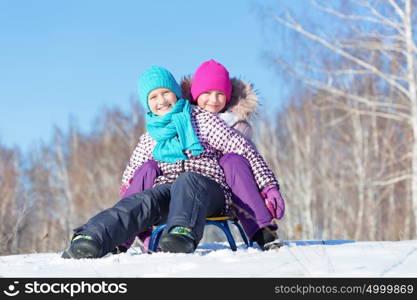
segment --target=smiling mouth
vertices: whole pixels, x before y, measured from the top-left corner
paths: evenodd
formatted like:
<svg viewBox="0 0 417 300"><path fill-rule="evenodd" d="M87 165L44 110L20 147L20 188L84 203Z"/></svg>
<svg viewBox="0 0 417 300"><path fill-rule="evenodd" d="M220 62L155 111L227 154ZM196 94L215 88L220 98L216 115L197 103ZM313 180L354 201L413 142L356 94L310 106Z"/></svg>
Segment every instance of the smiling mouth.
<svg viewBox="0 0 417 300"><path fill-rule="evenodd" d="M208 109L212 110L217 111L219 106L217 105L206 105L206 109Z"/></svg>

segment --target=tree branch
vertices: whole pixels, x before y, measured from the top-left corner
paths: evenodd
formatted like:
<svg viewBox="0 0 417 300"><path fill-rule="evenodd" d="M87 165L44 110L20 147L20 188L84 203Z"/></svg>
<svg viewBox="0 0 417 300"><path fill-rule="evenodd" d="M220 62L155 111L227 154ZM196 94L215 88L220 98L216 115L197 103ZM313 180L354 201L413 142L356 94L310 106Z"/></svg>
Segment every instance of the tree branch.
<svg viewBox="0 0 417 300"><path fill-rule="evenodd" d="M298 23L291 23L275 15L271 16L277 21L291 29L292 29L302 34L310 39L319 43L336 53L344 57L362 67L368 70L374 72L378 76L396 88L408 98L410 96L407 89L401 85L397 82L391 79L389 74L383 72L374 66L364 61L337 47L332 43L306 30Z"/></svg>

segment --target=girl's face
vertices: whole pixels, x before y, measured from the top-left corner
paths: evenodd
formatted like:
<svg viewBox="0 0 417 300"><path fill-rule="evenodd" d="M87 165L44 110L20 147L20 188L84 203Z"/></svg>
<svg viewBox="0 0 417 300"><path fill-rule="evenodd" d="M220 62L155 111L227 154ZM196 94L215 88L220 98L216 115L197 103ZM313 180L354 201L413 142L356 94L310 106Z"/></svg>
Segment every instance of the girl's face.
<svg viewBox="0 0 417 300"><path fill-rule="evenodd" d="M226 95L222 92L214 90L210 90L203 93L197 98L197 103L199 107L205 110L216 114L218 113L225 107L226 103Z"/></svg>
<svg viewBox="0 0 417 300"><path fill-rule="evenodd" d="M164 115L170 111L177 101L177 98L174 92L167 88L158 88L153 90L149 93L148 100L148 104L150 109L155 115L160 116Z"/></svg>

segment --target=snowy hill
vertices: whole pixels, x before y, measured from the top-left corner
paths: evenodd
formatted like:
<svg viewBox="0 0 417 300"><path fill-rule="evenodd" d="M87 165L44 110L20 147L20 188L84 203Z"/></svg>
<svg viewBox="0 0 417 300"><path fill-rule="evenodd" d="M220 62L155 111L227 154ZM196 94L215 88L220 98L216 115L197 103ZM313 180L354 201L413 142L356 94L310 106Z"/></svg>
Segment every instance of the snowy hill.
<svg viewBox="0 0 417 300"><path fill-rule="evenodd" d="M241 243L237 252L232 252L226 244L218 243L208 243L200 245L195 254L171 254L167 253L143 254L135 247L126 253L118 255L111 255L101 259L89 260L65 260L60 258L60 253L46 253L5 256L0 256L0 277L176 277L417 277L417 240L394 242L364 242L344 243L337 245L298 245L294 243L288 243L277 251L263 252L256 248L246 249Z"/></svg>

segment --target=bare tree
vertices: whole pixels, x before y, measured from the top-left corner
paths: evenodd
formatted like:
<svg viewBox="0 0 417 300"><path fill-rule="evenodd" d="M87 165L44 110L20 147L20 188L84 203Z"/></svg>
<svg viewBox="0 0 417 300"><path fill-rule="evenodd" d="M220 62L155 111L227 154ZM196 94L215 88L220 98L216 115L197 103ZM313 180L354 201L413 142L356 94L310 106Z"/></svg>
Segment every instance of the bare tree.
<svg viewBox="0 0 417 300"><path fill-rule="evenodd" d="M417 235L415 223L417 219L417 119L416 60L417 48L415 44L414 23L416 2L412 0L390 0L386 1L370 0L353 0L341 2L338 7L335 2L323 4L311 1L312 8L331 16L335 24L343 24L344 32L334 30L334 26L320 29L303 25L302 19L296 20L290 13L270 15L275 21L321 48L322 68L317 63L303 62L289 64L278 57L273 58L279 65L284 67L311 89L324 92L331 96L331 102L355 116L351 120L355 134L351 137L360 145L364 138L365 128L369 129L374 142L363 144L354 157L354 163L357 176L359 223L354 235L359 237L359 232L363 230L364 206L366 201L371 201L376 190L372 187L394 189L393 185L399 183L409 184L410 198L406 195L405 199L410 199L409 212L405 213L407 230L413 238ZM369 156L366 152L371 150L375 159L382 156L374 151L381 151L380 130L376 125L380 119L396 122L388 127L401 128L410 133L407 148L408 152L405 156L409 159L409 167L401 169L394 167L384 169L392 172L373 173L370 177L363 167L372 162L368 160ZM367 79L374 82L374 93L360 87L360 83ZM364 125L362 116L370 116L369 124ZM327 61L337 59L344 63L328 64ZM407 158L396 158L404 163ZM386 177L376 176L382 174ZM403 139L400 145L404 145Z"/></svg>
<svg viewBox="0 0 417 300"><path fill-rule="evenodd" d="M56 127L53 140L49 143L40 143L37 147L33 147L25 159L25 168L21 168L19 152L15 149L8 149L0 145L0 223L0 254L52 251L60 251L66 246L74 228L83 223L94 214L114 204L118 199L122 173L135 146L144 129L141 110L137 101L131 101L131 110L124 114L119 108L104 109L96 119L93 130L88 133L82 133L77 127L75 123L71 123L67 133Z"/></svg>
<svg viewBox="0 0 417 300"><path fill-rule="evenodd" d="M19 246L18 241L22 230L25 225L27 210L27 199L21 185L21 168L19 160L20 156L17 149L8 149L0 144L0 225L0 254L18 251Z"/></svg>

